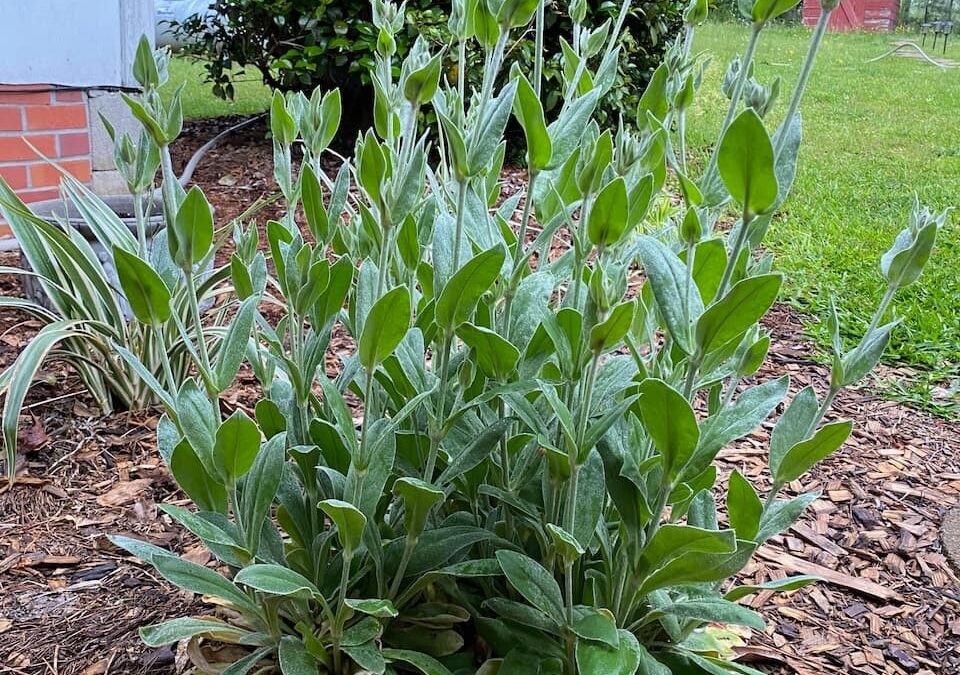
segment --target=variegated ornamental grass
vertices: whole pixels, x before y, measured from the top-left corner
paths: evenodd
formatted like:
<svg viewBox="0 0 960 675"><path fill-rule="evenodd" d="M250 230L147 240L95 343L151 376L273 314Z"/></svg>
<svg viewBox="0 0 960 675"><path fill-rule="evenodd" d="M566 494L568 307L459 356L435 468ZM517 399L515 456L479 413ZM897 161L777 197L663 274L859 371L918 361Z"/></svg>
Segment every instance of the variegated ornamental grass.
<svg viewBox="0 0 960 675"><path fill-rule="evenodd" d="M762 617L736 601L761 589L793 590L815 580L801 576L748 587L730 582L761 544L793 523L817 494L781 499L778 492L844 444L852 422L821 423L837 391L859 381L877 364L896 322L885 320L895 291L916 281L944 218L918 208L879 266L888 288L858 346L846 352L837 338L829 391L802 389L778 416L769 443L770 490L763 494L736 471L720 496L714 459L723 448L752 432L780 406L788 390L788 379L757 380L770 340L758 323L776 300L782 280L758 248L792 182L800 136L799 102L830 12L824 11L783 124L771 133L763 122L779 91L754 80L750 60L765 25L795 2L760 0L743 9L755 27L750 49L728 72L728 117L702 176L692 177L684 154L686 115L700 85L701 62L689 52L694 30L706 17L706 2L691 2L684 29L651 79L634 121L601 130L591 115L614 81L621 25L583 26L582 2L571 7L575 30L563 53L567 97L557 114L546 119L540 97L539 67L500 73L505 52L525 30L543 32L541 4L531 0L474 0L453 3L450 51L474 40L488 55L480 90L443 78L439 52L420 41L399 64L393 38L403 23L403 7L374 2L379 52L371 77L376 95L375 122L332 178L320 164L342 116L338 92L274 97L271 112L275 175L286 204L285 218L267 223L263 248L251 222L234 224L235 254L212 276L230 288L219 315L234 317L218 330L200 325L196 276L220 243L202 192L174 187L165 149L176 135L176 113L153 96L163 59L142 47L136 70L147 94L129 103L146 129L140 144L160 148L167 233L164 246L149 252L116 248L124 292L142 330L175 331L194 373L181 385L159 364L128 347L102 357L132 369L166 409L157 431L160 454L196 508L161 507L205 543L221 565L216 572L144 542L118 537L113 541L154 566L165 579L231 609L216 616L180 618L140 630L148 645L204 639L240 644L250 651L222 672L345 673L655 674L757 672L733 660L724 625L763 629ZM525 191L500 200L505 128L512 115L523 129L529 178ZM253 419L240 411L223 420L218 400L244 359L263 386ZM342 325L357 343L333 379L322 367L333 331ZM640 266L646 279L638 294L627 295L627 272ZM683 196L678 213L661 207L671 190ZM348 393L363 400L362 420L356 425ZM280 321L268 322L260 310L268 303L281 311ZM185 320L172 307L180 293L187 297ZM81 354L93 344L77 338L67 348ZM726 233L716 222L731 213L736 224ZM14 367L4 384L29 380Z"/></svg>

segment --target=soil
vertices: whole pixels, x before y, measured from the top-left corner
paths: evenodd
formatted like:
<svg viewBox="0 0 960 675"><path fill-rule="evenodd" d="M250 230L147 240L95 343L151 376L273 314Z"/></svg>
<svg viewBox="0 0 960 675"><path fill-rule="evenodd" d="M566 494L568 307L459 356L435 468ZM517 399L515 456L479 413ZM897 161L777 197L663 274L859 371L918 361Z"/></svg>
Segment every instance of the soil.
<svg viewBox="0 0 960 675"><path fill-rule="evenodd" d="M937 532L945 513L960 502L960 426L883 399L869 385L839 395L830 417L855 419L855 431L843 449L804 479L788 486L785 495L819 489L821 496L793 529L764 546L742 576L744 581L764 581L789 574L819 574L827 580L790 594L761 593L744 601L767 617L767 632L743 636L740 660L764 671L816 675L821 673L888 674L960 673L960 584L945 555ZM0 488L0 673L74 675L176 673L188 664L183 648L148 649L138 640L137 627L172 617L213 611L197 598L177 590L110 543L105 536L116 533L145 539L206 564L210 559L201 546L157 510L157 503L187 503L156 453L154 434L158 410L102 415L84 393L76 377L52 363L31 392L21 427L17 483ZM229 138L205 158L194 177L216 208L218 223L225 225L259 197L268 197L274 190L270 147L262 121ZM790 373L792 393L811 383L822 393L829 375L803 331L803 316L781 305L765 321L775 340L762 379ZM769 423L718 458L724 475L736 468L763 487ZM0 317L0 367L7 366L39 326L9 312ZM174 160L181 167L195 147L236 120L188 122ZM249 376L225 397L224 408L247 407L257 394ZM9 276L0 279L1 294L18 295L20 282ZM256 220L279 215L277 207L268 207ZM16 254L3 254L0 264L15 264ZM509 183L520 184L523 173L512 171ZM900 375L895 369L885 369L884 378Z"/></svg>

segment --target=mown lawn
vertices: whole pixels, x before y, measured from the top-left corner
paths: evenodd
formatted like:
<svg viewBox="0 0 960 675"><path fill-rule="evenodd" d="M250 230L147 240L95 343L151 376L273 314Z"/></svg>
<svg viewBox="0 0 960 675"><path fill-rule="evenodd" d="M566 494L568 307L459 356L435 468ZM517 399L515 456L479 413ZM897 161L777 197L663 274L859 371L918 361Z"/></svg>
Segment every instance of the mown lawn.
<svg viewBox="0 0 960 675"><path fill-rule="evenodd" d="M767 241L788 279L787 296L815 314L822 315L833 293L846 324L855 335L868 321L883 286L878 267L879 257L908 218L914 192L932 208L942 209L960 203L960 68L942 70L918 60L891 56L873 64L865 61L890 49L892 40L910 35L828 34L803 101L804 137L796 183ZM941 234L935 256L917 285L901 294L894 307L904 318L891 350L896 360L920 366L929 372L919 380L957 378L960 370L960 226L955 216ZM728 60L746 47L748 27L713 23L699 30L694 47L713 56L690 125L691 145L703 149L714 140L727 105L718 88ZM808 45L809 30L798 27L778 27L767 30L759 45L755 75L766 83L781 75L785 93L770 122L779 123ZM960 61L960 42L949 45L946 57Z"/></svg>
<svg viewBox="0 0 960 675"><path fill-rule="evenodd" d="M217 117L228 115L244 115L262 112L269 107L271 96L269 88L264 85L258 71L252 67L236 77L235 84L235 95L232 101L220 99L212 94L211 84L205 81L206 73L202 63L185 57L175 56L170 62L168 83L164 86L164 93L169 97L182 82L185 86L181 95L185 119Z"/></svg>

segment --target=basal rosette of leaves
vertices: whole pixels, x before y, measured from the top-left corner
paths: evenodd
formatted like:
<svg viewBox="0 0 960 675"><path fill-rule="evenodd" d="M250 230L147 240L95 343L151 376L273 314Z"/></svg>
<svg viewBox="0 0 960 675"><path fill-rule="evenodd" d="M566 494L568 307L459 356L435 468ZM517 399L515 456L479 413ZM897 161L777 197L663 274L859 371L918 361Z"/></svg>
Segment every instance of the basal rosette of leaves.
<svg viewBox="0 0 960 675"><path fill-rule="evenodd" d="M694 179L684 151L685 114L698 92L700 64L690 53L693 31L706 16L705 2L693 2L685 12L686 26L640 99L635 128L601 129L592 116L615 82L620 22L588 28L574 5L575 39L563 105L548 117L541 101L543 64L512 68L499 86L507 44L518 31L544 31L535 0L491 0L454 5L453 50L470 41L485 51L481 86L443 82L439 53L419 41L401 61L395 53L403 8L376 1L375 125L357 138L354 154L330 177L320 164L343 114L339 92L274 97L271 114L275 176L288 208L283 219L267 222L263 252L245 222L228 269L239 317L227 329L263 387L253 414L222 415L217 399L226 381L202 353L202 335L182 337L198 370L174 390L145 377L166 409L157 431L160 454L196 509L165 505L163 510L204 542L218 561L215 570L140 541L113 538L173 584L214 601L210 616L176 619L140 630L147 644L208 641L232 643L248 651L221 671L232 675L278 668L284 675L417 672L434 675L756 673L733 658L727 625L763 629L762 617L737 601L760 590L794 590L815 579L795 576L752 587L731 581L761 544L794 523L817 493L782 499L779 492L843 445L852 422L822 421L838 391L861 380L877 363L897 321L886 320L895 292L919 277L945 218L918 207L878 267L888 286L861 341L850 350L837 337L829 390L800 389L776 418L769 441L769 489L762 493L736 470L721 488L715 457L778 410L788 392L788 378L758 378L770 341L758 323L776 300L782 280L758 249L792 183L800 137L799 103L831 11L824 11L781 126L771 133L762 120L776 98L752 77L753 49L766 24L794 3L759 0L747 8L755 29L746 55L730 72L729 111L713 155ZM166 189L174 231L170 252L185 273L210 248L201 194ZM502 195L503 132L512 116L524 130L529 174L526 190ZM149 267L134 265L123 290L145 308L140 319L163 316L169 305ZM333 332L344 329L356 344L331 378L325 364ZM421 135L415 120L428 107L438 122ZM655 205L673 190L683 199L676 212ZM636 268L644 274L640 291L628 294L627 275ZM721 214L736 220L729 233L716 226Z"/></svg>

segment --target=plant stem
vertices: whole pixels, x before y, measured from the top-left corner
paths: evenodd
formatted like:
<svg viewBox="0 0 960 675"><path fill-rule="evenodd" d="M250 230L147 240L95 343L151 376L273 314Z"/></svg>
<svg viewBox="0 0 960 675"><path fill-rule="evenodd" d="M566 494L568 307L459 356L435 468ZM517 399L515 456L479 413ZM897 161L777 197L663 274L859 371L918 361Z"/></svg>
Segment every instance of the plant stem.
<svg viewBox="0 0 960 675"><path fill-rule="evenodd" d="M753 24L751 33L738 76L731 98L726 115L717 138L721 138L732 122L735 116L743 91L745 84L749 77L750 66L753 61L758 40L763 24Z"/></svg>
<svg viewBox="0 0 960 675"><path fill-rule="evenodd" d="M678 152L681 169L684 175L687 175L686 148L685 138L686 128L685 120L686 112L685 110L679 110L677 118L678 146Z"/></svg>
<svg viewBox="0 0 960 675"><path fill-rule="evenodd" d="M375 300L380 298L384 292L387 280L387 273L390 263L390 247L392 232L392 227L388 224L383 224L383 232L380 250L378 256L378 278L376 296Z"/></svg>
<svg viewBox="0 0 960 675"><path fill-rule="evenodd" d="M792 97L779 134L776 140L774 156L778 156L785 145L788 131L793 119L797 112L817 55L827 28L828 22L833 10L821 11L821 12L814 30L806 57L800 72L799 78Z"/></svg>
<svg viewBox="0 0 960 675"><path fill-rule="evenodd" d="M784 485L781 483L774 483L766 498L763 506L761 519L767 513L774 503L776 497Z"/></svg>
<svg viewBox="0 0 960 675"><path fill-rule="evenodd" d="M424 473L424 480L431 483L438 456L445 414L447 388L446 383L448 373L449 359L453 341L453 332L445 334L440 353L439 371L441 380L439 404L437 415L439 422L435 433L431 433L431 445ZM460 249L461 245L467 184L465 180L458 184L457 208L453 260L453 271L459 267Z"/></svg>
<svg viewBox="0 0 960 675"><path fill-rule="evenodd" d="M293 165L291 149L291 145L284 145L283 148L284 161L288 169L287 173L290 177L290 184L286 187L290 193L285 193L286 205L285 221L291 229L296 226L295 217L297 202L295 198L293 182Z"/></svg>
<svg viewBox="0 0 960 675"><path fill-rule="evenodd" d="M734 245L732 249L719 286L715 296L718 299L722 298L725 294L732 278L733 273L743 248L746 243L748 230L754 216L745 210L742 218L741 225L737 233Z"/></svg>
<svg viewBox="0 0 960 675"><path fill-rule="evenodd" d="M161 184L161 194L163 203L165 219L168 226L173 224L179 207L177 196L176 183L177 179L173 169L172 161L169 148L169 145L164 145L160 148L162 177Z"/></svg>
<svg viewBox="0 0 960 675"><path fill-rule="evenodd" d="M889 284L880 302L864 335L865 338L876 329L884 316L898 288L895 284Z"/></svg>
<svg viewBox="0 0 960 675"><path fill-rule="evenodd" d="M449 387L446 384L448 376L449 358L452 345L453 333L445 334L441 350L439 367L440 379L440 394L437 412L437 426L434 432L430 434L431 444L424 473L424 480L431 483L439 452L439 445L442 438L442 431L445 420L446 394Z"/></svg>
<svg viewBox="0 0 960 675"><path fill-rule="evenodd" d="M512 313L513 300L517 289L514 284L519 285L518 273L523 262L525 253L524 248L528 223L531 213L533 200L532 195L533 188L538 172L532 172L529 177L518 235L510 281L510 287L506 293L502 326L505 334L509 331Z"/></svg>
<svg viewBox="0 0 960 675"><path fill-rule="evenodd" d="M396 597L405 572L408 565L417 542L417 538L408 536L406 539L404 550L398 567L389 591L388 597L392 599Z"/></svg>
<svg viewBox="0 0 960 675"><path fill-rule="evenodd" d="M478 108L479 114L483 116L485 107L492 96L493 87L497 76L502 65L504 53L509 34L509 30L502 30L499 35L491 58L485 70L484 79L481 92L481 97ZM474 138L474 144L479 141L479 138Z"/></svg>
<svg viewBox="0 0 960 675"><path fill-rule="evenodd" d="M564 562L565 595L567 618L568 624L573 625L573 608L574 604L573 591L573 561Z"/></svg>
<svg viewBox="0 0 960 675"><path fill-rule="evenodd" d="M685 58L688 57L691 51L692 47L695 30L695 26L691 24L687 24L685 28L683 46L683 54Z"/></svg>
<svg viewBox="0 0 960 675"><path fill-rule="evenodd" d="M400 166L405 168L409 162L410 156L415 143L417 126L416 122L419 111L419 106L410 105L408 114L404 124L401 137L401 151L400 155L401 159Z"/></svg>
<svg viewBox="0 0 960 675"><path fill-rule="evenodd" d="M202 361L201 366L205 368L208 374L212 372L212 368L205 341L199 308L199 303L193 271L193 269L183 271L186 279L188 302L194 327L198 350Z"/></svg>
<svg viewBox="0 0 960 675"><path fill-rule="evenodd" d="M571 231L571 235L578 240L574 252L576 257L578 251L582 248L579 244L580 239L579 235L583 232L587 232L589 216L592 209L593 199L593 195L590 193L582 196L581 210L581 214L576 232ZM577 258L574 265L575 279L573 302L574 309L580 312L580 292L583 268L585 262L584 258Z"/></svg>
<svg viewBox="0 0 960 675"><path fill-rule="evenodd" d="M721 408L726 408L732 400L738 386L739 386L740 380L738 376L734 375L731 378L723 399Z"/></svg>
<svg viewBox="0 0 960 675"><path fill-rule="evenodd" d="M612 606L615 617L619 617L624 591L625 591L628 574L625 573L626 565L621 570L612 601Z"/></svg>
<svg viewBox="0 0 960 675"><path fill-rule="evenodd" d="M466 69L466 40L462 38L458 40L458 79L457 84L461 110L461 117L465 117L465 111L466 103L465 99L466 95L465 73Z"/></svg>
<svg viewBox="0 0 960 675"><path fill-rule="evenodd" d="M595 349L584 383L577 425L577 443L570 451L571 474L568 485L568 490L564 528L572 534L574 528L576 508L576 496L578 485L578 459L577 454L585 441L586 427L592 402L592 397L600 360L600 351Z"/></svg>
<svg viewBox="0 0 960 675"><path fill-rule="evenodd" d="M727 113L717 138L722 139L726 131L734 119L742 94L745 84L749 76L750 66L753 60L758 40L763 24L753 24L749 40L731 98ZM718 142L714 147L706 174L716 167L720 143Z"/></svg>
<svg viewBox="0 0 960 675"><path fill-rule="evenodd" d="M685 176L687 173L686 144L685 138L686 130L686 108L677 110L678 151L681 169ZM692 46L695 28L693 25L686 25L682 47L683 61L686 65Z"/></svg>
<svg viewBox="0 0 960 675"><path fill-rule="evenodd" d="M586 69L587 61L586 57L580 57L573 77L565 93L563 106L564 108L575 100L577 91L579 88L579 83ZM576 32L580 26L574 25L575 35L574 39L576 44L579 44L579 39ZM578 48L573 51L578 51Z"/></svg>
<svg viewBox="0 0 960 675"><path fill-rule="evenodd" d="M229 507L233 516L241 541L246 541L245 529L241 520L237 497L236 485L227 485L227 491Z"/></svg>
<svg viewBox="0 0 960 675"><path fill-rule="evenodd" d="M157 324L153 326L156 337L160 359L167 385L171 393L177 392L177 387L165 341L162 326Z"/></svg>
<svg viewBox="0 0 960 675"><path fill-rule="evenodd" d="M455 273L459 267L460 259L460 252L462 241L464 218L465 203L468 184L466 178L458 184L458 190L456 208L457 208L456 219L452 269Z"/></svg>
<svg viewBox="0 0 960 675"><path fill-rule="evenodd" d="M617 20L614 29L611 33L604 55L603 60L606 60L611 55L615 48L620 36L626 19L629 13L632 0L623 0L619 11L617 15Z"/></svg>
<svg viewBox="0 0 960 675"><path fill-rule="evenodd" d="M687 400L691 400L694 393L694 389L699 368L701 364L701 358L699 351L688 359L688 368L684 383L683 394Z"/></svg>
<svg viewBox="0 0 960 675"><path fill-rule="evenodd" d="M500 454L503 488L506 492L511 492L509 457L506 437L500 438ZM503 419L506 413L504 401L499 397L497 402L498 408L498 418ZM505 508L505 512L509 521L509 510Z"/></svg>
<svg viewBox="0 0 960 675"><path fill-rule="evenodd" d="M651 520L646 529L644 540L648 544L661 526L661 520L668 501L673 489L673 484L665 479L661 485L661 489L655 507L651 512L652 516Z"/></svg>
<svg viewBox="0 0 960 675"><path fill-rule="evenodd" d="M146 235L146 225L143 204L143 195L139 194L133 194L134 204L134 211L137 229L138 245L138 255L142 258L146 258L147 254Z"/></svg>
<svg viewBox="0 0 960 675"><path fill-rule="evenodd" d="M807 429L804 438L810 438L818 425L822 421L840 390L840 387L831 386L825 396L812 422Z"/></svg>
<svg viewBox="0 0 960 675"><path fill-rule="evenodd" d="M508 494L512 493L510 462L507 437L502 437L499 442L499 447L501 468L502 488ZM514 526L512 512L507 504L502 504L506 534L507 538L510 539L514 531ZM509 410L508 409L502 397L497 400L498 414L498 418L503 420ZM501 380L500 385L505 384Z"/></svg>
<svg viewBox="0 0 960 675"><path fill-rule="evenodd" d="M341 637L346 594L349 581L350 567L352 559L352 555L348 556L344 553L342 560L342 567L341 576L338 593L338 601L335 624L333 627L333 642L334 670L337 674L341 673L341 661L342 657L340 647L340 641Z"/></svg>
<svg viewBox="0 0 960 675"><path fill-rule="evenodd" d="M542 86L542 79L545 23L545 4L546 0L540 0L537 7L535 22L535 45L534 68L534 79L533 86L538 99L540 98Z"/></svg>

